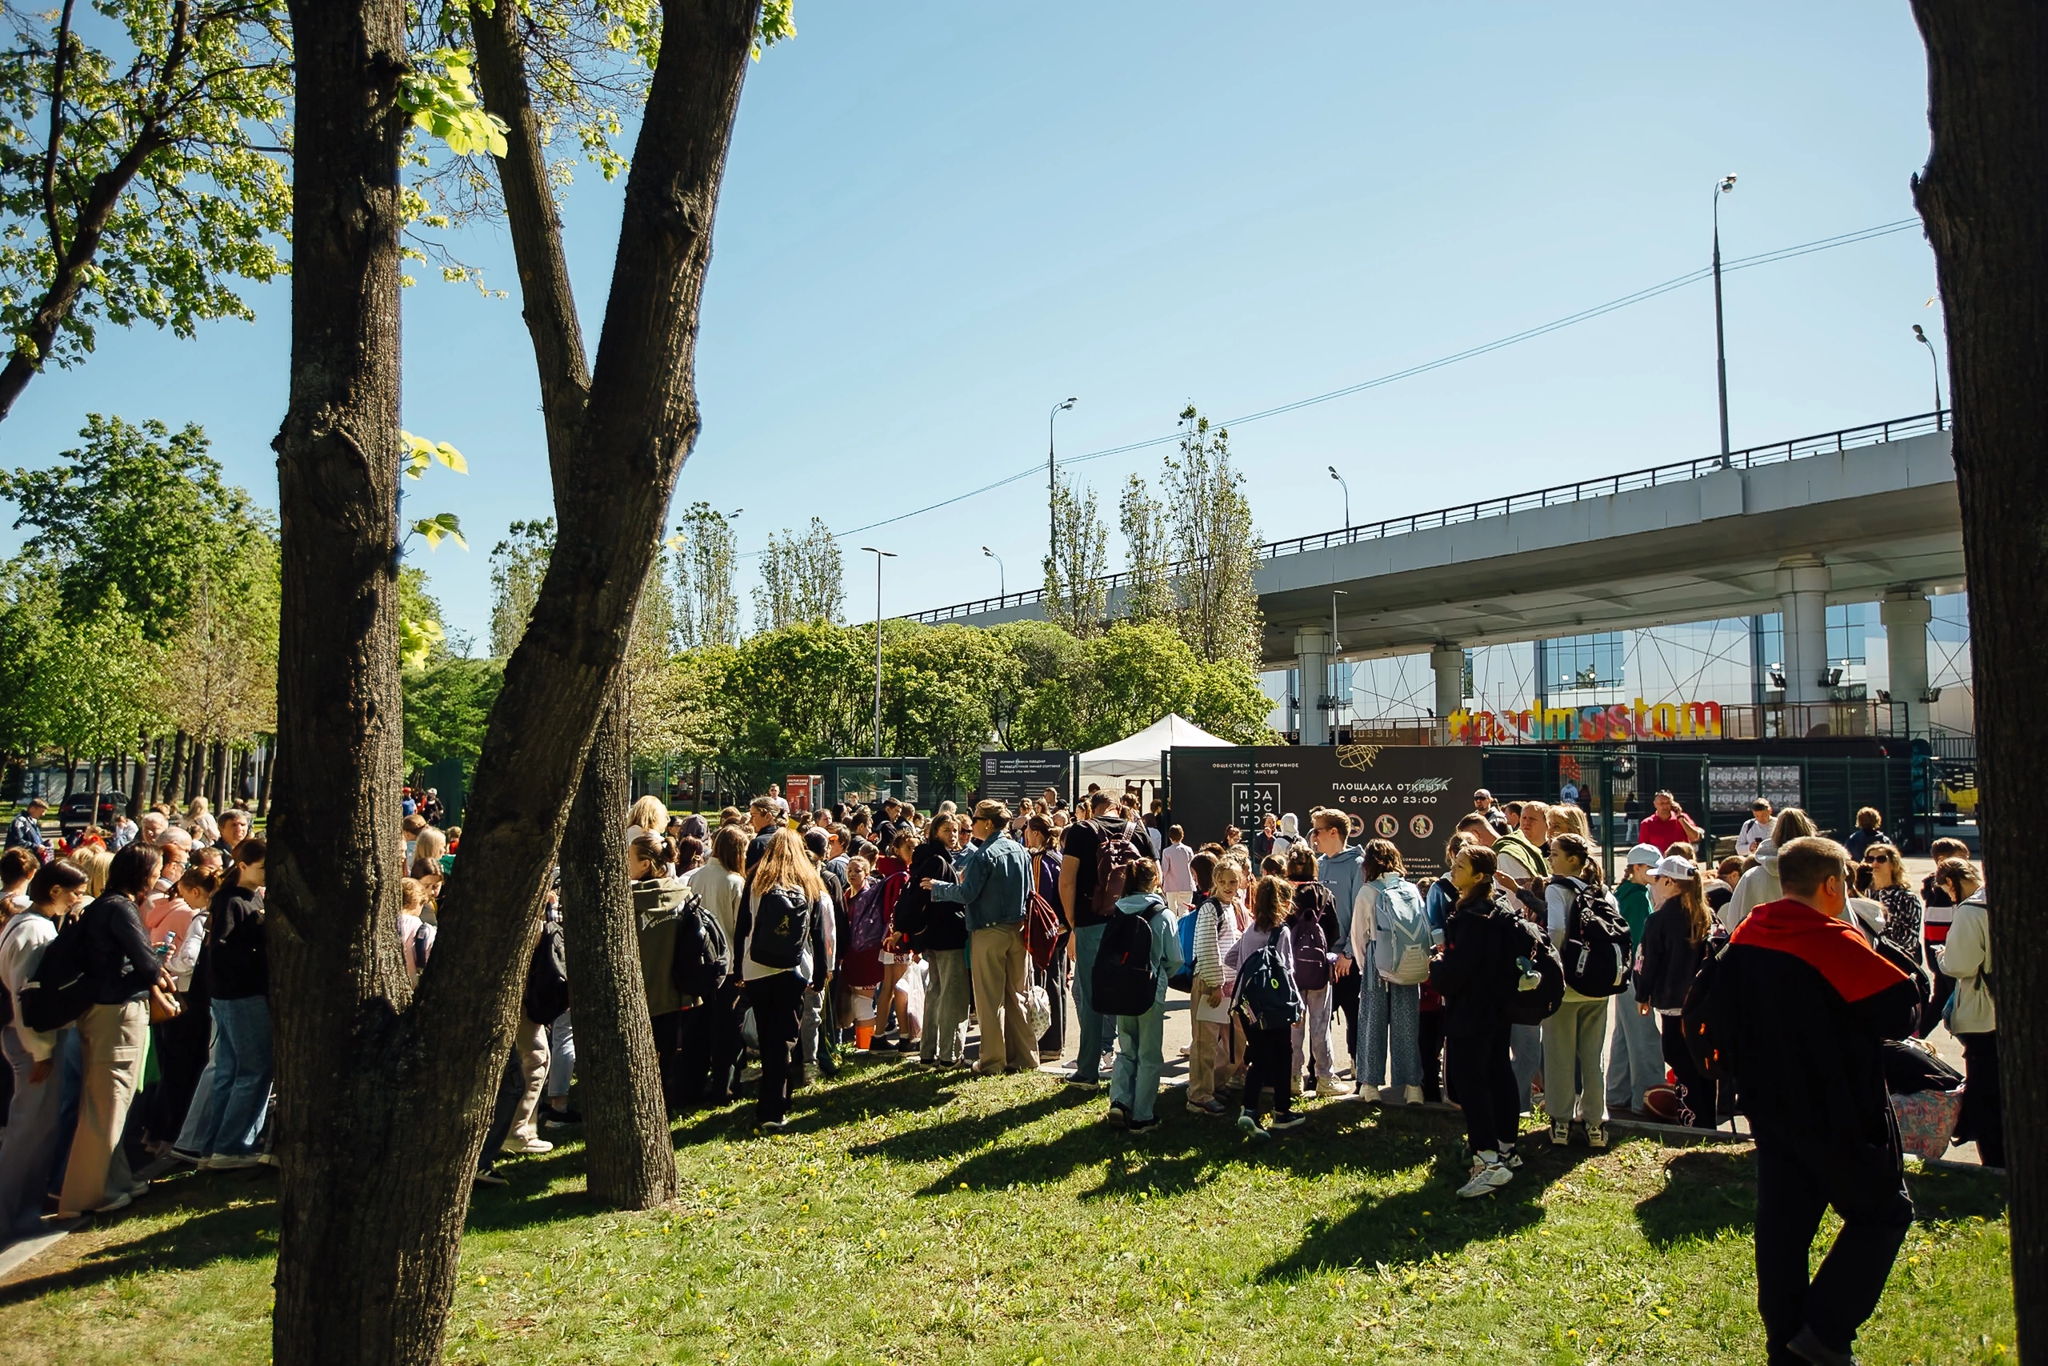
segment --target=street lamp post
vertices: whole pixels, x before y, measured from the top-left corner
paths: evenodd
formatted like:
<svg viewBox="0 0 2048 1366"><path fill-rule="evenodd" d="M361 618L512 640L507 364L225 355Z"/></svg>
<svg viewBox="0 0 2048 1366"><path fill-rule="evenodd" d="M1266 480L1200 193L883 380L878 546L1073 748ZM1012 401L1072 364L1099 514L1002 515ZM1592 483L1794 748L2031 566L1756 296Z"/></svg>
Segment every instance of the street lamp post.
<svg viewBox="0 0 2048 1366"><path fill-rule="evenodd" d="M1331 478L1340 484L1343 490L1343 502L1345 517L1345 525L1347 529L1352 525L1348 499L1348 483L1332 464L1327 467Z"/></svg>
<svg viewBox="0 0 2048 1366"><path fill-rule="evenodd" d="M994 552L985 544L981 549L984 556L995 560L999 570L999 599L1006 597L1006 573L1002 558Z"/></svg>
<svg viewBox="0 0 2048 1366"><path fill-rule="evenodd" d="M1331 612L1330 671L1329 692L1331 712L1330 732L1332 746L1337 743L1336 737L1341 710L1338 702L1340 670L1338 656L1339 644L1337 626L1338 607L1337 598L1349 595L1347 590L1331 589ZM1347 527L1349 519L1347 510Z"/></svg>
<svg viewBox="0 0 2048 1366"><path fill-rule="evenodd" d="M882 758L882 563L884 559L896 557L896 553L862 545L861 552L876 554L877 588L875 629L876 645L875 686L873 716L875 757Z"/></svg>
<svg viewBox="0 0 2048 1366"><path fill-rule="evenodd" d="M1048 420L1048 507L1049 521L1048 564L1055 564L1057 552L1057 522L1056 499L1057 479L1054 440L1054 420L1059 412L1071 409L1077 401L1077 397L1070 397L1052 407Z"/></svg>
<svg viewBox="0 0 2048 1366"><path fill-rule="evenodd" d="M1942 411L1941 368L1939 355L1932 341L1924 331L1921 325L1916 324L1911 327L1916 340L1927 348L1933 368L1934 378L1935 413L1937 421L1937 430L1941 429L1943 424Z"/></svg>
<svg viewBox="0 0 2048 1366"><path fill-rule="evenodd" d="M1718 231L1718 206L1722 195L1732 192L1738 177L1731 173L1717 181L1714 193L1712 259L1716 332L1717 374L1722 463L1724 467L1729 464L1730 446L1723 311L1721 252Z"/></svg>

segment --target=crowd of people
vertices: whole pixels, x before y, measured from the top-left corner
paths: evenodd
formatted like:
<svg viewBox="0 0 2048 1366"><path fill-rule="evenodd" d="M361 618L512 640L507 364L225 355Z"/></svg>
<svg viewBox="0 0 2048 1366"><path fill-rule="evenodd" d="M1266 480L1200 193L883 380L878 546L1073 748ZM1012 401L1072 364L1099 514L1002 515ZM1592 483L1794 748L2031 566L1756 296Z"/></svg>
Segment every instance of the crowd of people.
<svg viewBox="0 0 2048 1366"><path fill-rule="evenodd" d="M662 1094L671 1116L739 1101L756 1057L751 1108L760 1131L781 1131L810 1072L836 1072L851 1049L986 1075L1062 1066L1064 1085L1108 1092L1100 1120L1138 1135L1159 1126L1169 994L1186 993L1191 1029L1182 1106L1264 1142L1306 1124L1309 1097L1458 1106L1467 1132L1463 1198L1499 1191L1522 1165L1526 1116L1554 1143L1606 1147L1612 1117L1712 1127L1741 1112L1759 1149L1758 1284L1773 1360L1842 1360L1911 1217L1899 1180L1897 1050L1946 1027L1963 1046L1967 1075L1951 1136L2003 1165L1993 976L1983 880L1962 846L1937 843L1935 872L1916 890L1873 809L1841 845L1820 836L1805 813L1759 801L1725 859L1669 793L1658 793L1611 888L1581 809L1479 793L1442 850L1443 873L1415 879L1394 842L1366 838L1358 816L1324 807L1195 845L1160 803L1105 791L921 811L894 797L795 814L774 786L744 809L677 817L651 796L624 813L624 841ZM11 1023L0 1035L14 1087L0 1150L0 1229L22 1236L43 1218L122 1209L147 1187L137 1172L181 1162L216 1171L264 1164L272 1069L263 934L264 843L240 808L214 816L200 803L52 847L32 805L12 825L0 866L0 978ZM477 1181L501 1185L500 1157L550 1150L544 1131L581 1122L571 1101L575 1046L558 895L549 893ZM460 830L442 831L408 792L400 952L414 977L431 963L440 888L454 870ZM1807 1248L1828 1202L1848 1225L1818 1277L1806 1276Z"/></svg>

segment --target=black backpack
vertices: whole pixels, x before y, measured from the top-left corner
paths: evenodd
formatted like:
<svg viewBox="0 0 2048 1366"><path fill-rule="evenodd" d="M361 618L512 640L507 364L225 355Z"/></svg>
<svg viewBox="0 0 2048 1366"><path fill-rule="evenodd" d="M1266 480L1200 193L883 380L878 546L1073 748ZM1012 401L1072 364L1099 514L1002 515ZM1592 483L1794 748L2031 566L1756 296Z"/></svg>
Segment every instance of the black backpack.
<svg viewBox="0 0 2048 1366"><path fill-rule="evenodd" d="M1277 935L1248 957L1240 967L1235 990L1233 1009L1245 1018L1248 1025L1269 1030L1289 1026L1301 1020L1303 1003L1290 971L1292 964Z"/></svg>
<svg viewBox="0 0 2048 1366"><path fill-rule="evenodd" d="M794 969L799 966L803 950L812 933L813 907L800 889L776 887L768 890L756 898L753 907L753 924L748 951L755 964L773 969Z"/></svg>
<svg viewBox="0 0 2048 1366"><path fill-rule="evenodd" d="M1583 996L1597 998L1617 995L1624 989L1631 953L1630 934L1625 920L1611 900L1585 882L1564 877L1571 889L1573 900L1567 913L1565 939L1559 954L1566 986Z"/></svg>
<svg viewBox="0 0 2048 1366"><path fill-rule="evenodd" d="M1708 952L1704 955L1684 998L1680 1019L1682 1037L1696 1069L1703 1078L1715 1081L1730 1080L1733 1075L1732 1063L1725 1049L1732 1034L1732 1022L1728 1013L1733 1008L1722 985L1722 959L1728 947L1724 937L1718 944L1710 938Z"/></svg>
<svg viewBox="0 0 2048 1366"><path fill-rule="evenodd" d="M1151 1010L1158 998L1158 980L1154 967L1151 915L1116 912L1104 930L1091 974L1092 1008L1099 1013L1120 1016L1140 1016Z"/></svg>
<svg viewBox="0 0 2048 1366"><path fill-rule="evenodd" d="M729 972L729 942L722 926L715 916L693 892L679 910L677 931L671 967L671 983L684 995L707 1001L723 984Z"/></svg>
<svg viewBox="0 0 2048 1366"><path fill-rule="evenodd" d="M87 977L87 951L84 915L79 915L61 927L55 939L47 946L32 978L25 982L19 994L20 1022L27 1029L47 1033L76 1022L93 1005L91 985Z"/></svg>
<svg viewBox="0 0 2048 1366"><path fill-rule="evenodd" d="M1562 1004L1565 987L1563 964L1544 930L1524 917L1515 914L1511 922L1510 943L1524 968L1521 985L1508 1009L1509 1021L1514 1024L1538 1025L1555 1013Z"/></svg>

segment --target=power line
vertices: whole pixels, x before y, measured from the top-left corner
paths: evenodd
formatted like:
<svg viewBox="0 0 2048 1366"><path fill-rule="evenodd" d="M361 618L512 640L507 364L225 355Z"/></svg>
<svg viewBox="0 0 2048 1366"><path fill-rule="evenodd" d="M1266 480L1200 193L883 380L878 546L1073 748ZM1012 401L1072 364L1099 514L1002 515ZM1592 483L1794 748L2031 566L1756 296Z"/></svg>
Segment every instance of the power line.
<svg viewBox="0 0 2048 1366"><path fill-rule="evenodd" d="M1233 428L1389 385L1534 339L1649 300L1708 278L1712 270L1704 267L1540 325L1372 379L1230 419L1217 425ZM1918 218L1907 218L1728 261L1723 264L1724 272L1745 269L1882 238L1921 225ZM940 501L832 534L839 540L936 511L1037 475L1042 467L1035 465ZM1179 431L1059 460L1062 467L1095 461L1179 441Z"/></svg>

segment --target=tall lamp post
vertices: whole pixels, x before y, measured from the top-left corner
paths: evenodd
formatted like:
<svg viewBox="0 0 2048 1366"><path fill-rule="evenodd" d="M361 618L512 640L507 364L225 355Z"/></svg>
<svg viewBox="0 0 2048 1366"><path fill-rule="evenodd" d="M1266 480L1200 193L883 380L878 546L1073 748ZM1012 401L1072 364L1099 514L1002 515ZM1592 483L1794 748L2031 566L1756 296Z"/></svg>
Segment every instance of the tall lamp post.
<svg viewBox="0 0 2048 1366"><path fill-rule="evenodd" d="M1006 596L1006 573L1002 558L985 545L980 548L984 556L995 560L998 566L999 574L999 599Z"/></svg>
<svg viewBox="0 0 2048 1366"><path fill-rule="evenodd" d="M861 552L876 554L877 587L875 628L876 644L875 686L873 716L875 757L882 758L882 565L884 558L896 558L896 553L862 545Z"/></svg>
<svg viewBox="0 0 2048 1366"><path fill-rule="evenodd" d="M1347 529L1352 525L1348 499L1348 483L1332 464L1327 467L1331 478L1340 484L1343 490L1343 502L1345 518L1345 525Z"/></svg>
<svg viewBox="0 0 2048 1366"><path fill-rule="evenodd" d="M1721 252L1718 231L1718 209L1721 196L1732 192L1738 177L1731 173L1717 181L1714 193L1712 258L1716 333L1718 392L1722 463L1725 468L1729 464L1730 448L1723 311Z"/></svg>
<svg viewBox="0 0 2048 1366"><path fill-rule="evenodd" d="M1934 378L1935 413L1937 421L1937 430L1941 430L1943 425L1942 410L1941 367L1940 359L1932 341L1924 331L1921 325L1915 324L1912 328L1915 339L1927 348L1933 368Z"/></svg>
<svg viewBox="0 0 2048 1366"><path fill-rule="evenodd" d="M1052 407L1048 420L1048 510L1049 520L1048 565L1056 564L1057 550L1057 519L1056 502L1057 478L1054 439L1054 422L1059 412L1071 409L1077 401L1077 397L1070 397Z"/></svg>
<svg viewBox="0 0 2048 1366"><path fill-rule="evenodd" d="M1331 709L1330 742L1335 746L1340 712L1338 681L1340 674L1338 655L1339 644L1337 631L1338 597L1348 596L1348 590L1331 589L1331 625L1329 693ZM1349 519L1347 510L1347 527Z"/></svg>

